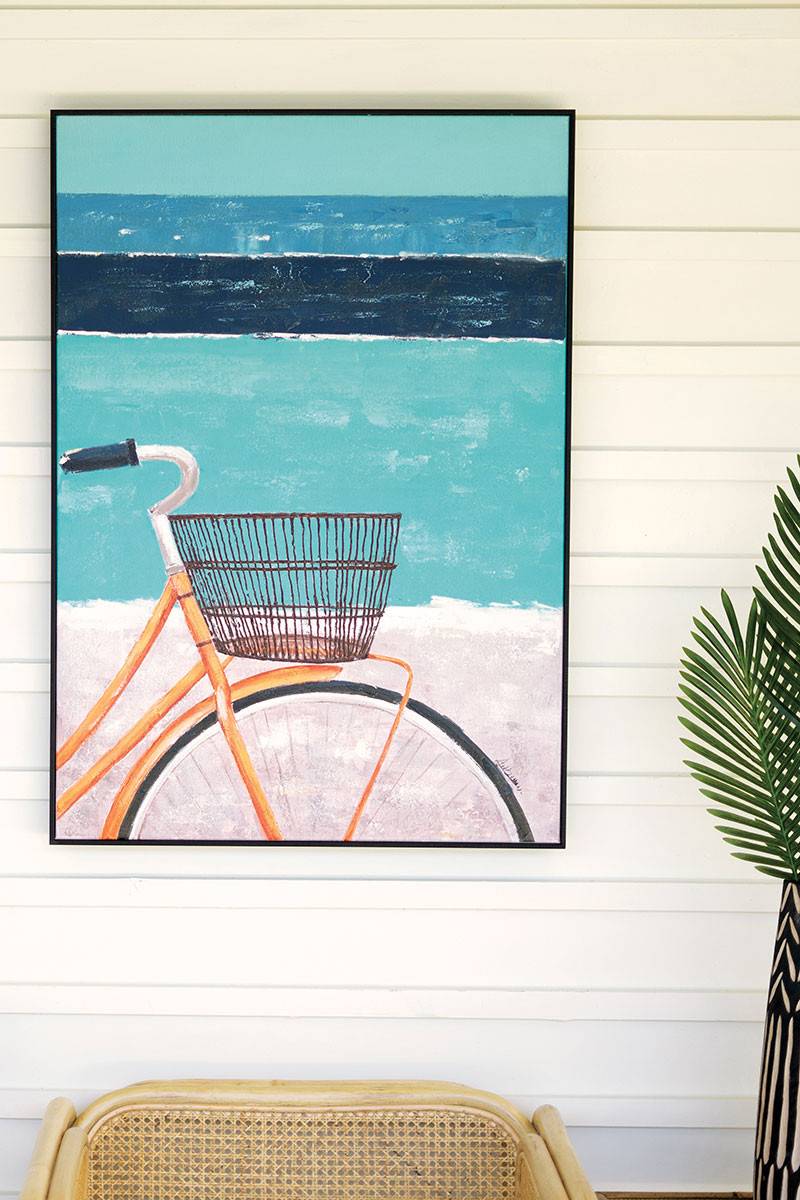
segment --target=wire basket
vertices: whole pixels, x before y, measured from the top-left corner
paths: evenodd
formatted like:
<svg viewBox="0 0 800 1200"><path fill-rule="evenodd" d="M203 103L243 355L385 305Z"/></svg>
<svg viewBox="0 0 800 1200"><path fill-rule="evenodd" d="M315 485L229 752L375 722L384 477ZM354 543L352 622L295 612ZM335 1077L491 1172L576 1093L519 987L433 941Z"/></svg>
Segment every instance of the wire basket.
<svg viewBox="0 0 800 1200"><path fill-rule="evenodd" d="M378 624L385 610L398 539L400 514L269 513L181 515L170 518L172 530L197 600L209 626L215 647L221 652L238 657L298 662L342 662L367 658Z"/></svg>

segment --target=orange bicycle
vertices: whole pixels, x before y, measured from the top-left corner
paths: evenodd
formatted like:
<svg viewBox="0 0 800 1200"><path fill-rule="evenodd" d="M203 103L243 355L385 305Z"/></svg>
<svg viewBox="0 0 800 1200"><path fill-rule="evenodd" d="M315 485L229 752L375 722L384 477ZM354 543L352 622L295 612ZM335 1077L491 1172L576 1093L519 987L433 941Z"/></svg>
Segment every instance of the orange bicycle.
<svg viewBox="0 0 800 1200"><path fill-rule="evenodd" d="M195 458L182 447L137 444L130 438L122 443L69 451L59 461L65 473L82 473L157 461L175 464L182 474L178 488L148 510L167 574L166 586L140 636L96 703L56 753L56 768L63 768L100 726L153 647L174 606L178 603L200 660L57 798L56 813L60 818L138 746L205 677L212 691L163 727L129 769L105 816L101 839L159 841L429 843L533 843L530 825L504 772L452 721L411 696L413 669L402 659L371 653L372 643L386 605L399 534L400 514L298 513L176 515L197 488L200 473ZM343 664L365 659L388 664L405 673L402 692L340 678ZM225 671L235 657L286 663L231 683Z"/></svg>

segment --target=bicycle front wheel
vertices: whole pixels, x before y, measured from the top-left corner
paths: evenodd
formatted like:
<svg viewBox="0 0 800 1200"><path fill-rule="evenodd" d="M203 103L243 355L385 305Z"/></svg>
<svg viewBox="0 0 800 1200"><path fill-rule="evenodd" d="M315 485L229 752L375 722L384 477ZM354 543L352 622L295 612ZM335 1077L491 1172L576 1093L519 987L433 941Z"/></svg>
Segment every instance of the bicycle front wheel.
<svg viewBox="0 0 800 1200"><path fill-rule="evenodd" d="M297 842L340 842L384 741L401 696L393 691L360 683L335 681L266 688L234 701L237 722L285 840ZM529 824L505 775L454 722L411 698L355 834L356 842L505 844L534 842ZM151 769L134 795L120 827L120 840L213 841L263 841L263 835L213 711L185 732Z"/></svg>

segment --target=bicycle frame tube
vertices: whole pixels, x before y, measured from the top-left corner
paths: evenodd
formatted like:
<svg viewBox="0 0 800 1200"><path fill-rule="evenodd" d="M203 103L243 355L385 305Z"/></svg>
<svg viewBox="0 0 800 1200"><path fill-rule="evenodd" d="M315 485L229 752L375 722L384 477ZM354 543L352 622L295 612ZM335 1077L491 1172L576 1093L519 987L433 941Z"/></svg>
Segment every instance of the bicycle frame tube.
<svg viewBox="0 0 800 1200"><path fill-rule="evenodd" d="M275 816L262 787L236 722L232 705L230 685L213 644L210 632L192 590L189 578L184 570L170 576L170 580L213 690L219 723L256 813L260 825L267 840L282 840L282 836Z"/></svg>
<svg viewBox="0 0 800 1200"><path fill-rule="evenodd" d="M368 659L375 661L386 662L403 668L406 673L406 685L389 731L378 759L356 807L343 839L346 843L352 840L385 761L410 697L413 681L413 672L411 666L403 660L376 654L369 654Z"/></svg>
<svg viewBox="0 0 800 1200"><path fill-rule="evenodd" d="M56 752L56 770L65 765L95 731L127 686L145 659L163 628L178 598L175 588L168 581L144 629L127 656L123 664L81 723ZM140 463L144 461L167 461L178 467L181 475L179 486L165 498L151 507L149 513L168 576L183 568L168 522L168 515L192 496L199 482L199 469L194 456L180 446L141 445L136 448L135 460ZM61 816L122 757L140 741L141 736L131 740L127 734L99 763L60 798L56 813ZM201 671L196 676L192 671L146 713L142 736L203 677ZM170 699L167 708L161 707Z"/></svg>
<svg viewBox="0 0 800 1200"><path fill-rule="evenodd" d="M144 629L129 653L121 667L85 718L56 752L56 769L66 764L96 729L116 702L146 657L164 626L177 598L172 588L168 582Z"/></svg>
<svg viewBox="0 0 800 1200"><path fill-rule="evenodd" d="M161 718L182 699L204 675L209 679L222 730L265 835L270 840L281 840L280 829L259 781L236 723L231 702L230 686L225 673L230 657L223 663L214 649L210 633L195 598L185 570L170 575L163 595L123 667L84 720L67 745L72 753L90 736L110 710L150 650L176 601L180 604L184 618L194 640L201 662L184 676L108 751L74 784L59 798L56 808L57 816L62 816L118 762L147 736Z"/></svg>
<svg viewBox="0 0 800 1200"><path fill-rule="evenodd" d="M172 708L183 699L205 674L203 663L198 663L167 692L147 710L143 716L71 786L58 798L56 811L59 818L66 812L107 774L120 761L145 738ZM223 670L232 660L228 658L221 663ZM103 719L104 713L97 723Z"/></svg>

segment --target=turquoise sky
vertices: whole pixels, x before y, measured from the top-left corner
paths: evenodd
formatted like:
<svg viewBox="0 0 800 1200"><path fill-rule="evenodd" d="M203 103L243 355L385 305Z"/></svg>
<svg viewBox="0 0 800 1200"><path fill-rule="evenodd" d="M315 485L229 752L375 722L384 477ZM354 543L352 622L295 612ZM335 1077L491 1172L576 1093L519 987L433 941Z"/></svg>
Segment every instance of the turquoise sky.
<svg viewBox="0 0 800 1200"><path fill-rule="evenodd" d="M568 177L568 118L564 116L445 115L419 116L261 115L154 115L104 116L84 114L57 116L57 191L190 195L449 195L566 196Z"/></svg>

